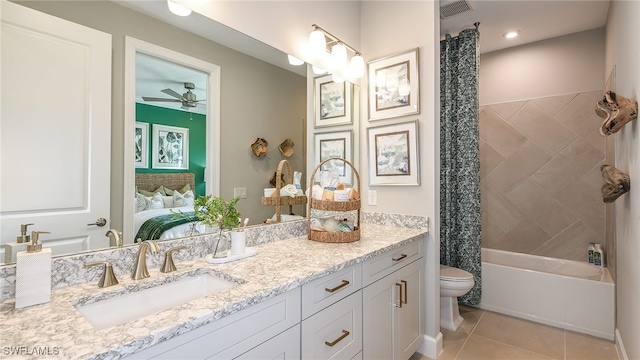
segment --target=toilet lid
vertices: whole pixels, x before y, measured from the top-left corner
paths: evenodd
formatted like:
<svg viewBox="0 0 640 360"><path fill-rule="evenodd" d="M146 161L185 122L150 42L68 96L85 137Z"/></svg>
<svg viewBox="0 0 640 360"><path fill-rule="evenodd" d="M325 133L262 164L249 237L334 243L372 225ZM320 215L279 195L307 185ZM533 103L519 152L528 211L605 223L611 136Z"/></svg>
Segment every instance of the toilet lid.
<svg viewBox="0 0 640 360"><path fill-rule="evenodd" d="M447 266L443 265L440 265L440 279L447 281L466 281L473 280L473 275L467 271L457 268Z"/></svg>

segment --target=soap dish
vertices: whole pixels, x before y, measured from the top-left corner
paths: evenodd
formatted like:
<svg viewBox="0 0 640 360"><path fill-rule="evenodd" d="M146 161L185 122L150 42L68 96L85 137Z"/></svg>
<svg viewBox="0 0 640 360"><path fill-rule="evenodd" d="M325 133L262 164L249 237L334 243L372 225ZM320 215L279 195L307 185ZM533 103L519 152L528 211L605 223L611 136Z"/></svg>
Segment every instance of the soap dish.
<svg viewBox="0 0 640 360"><path fill-rule="evenodd" d="M229 250L228 256L223 258L214 258L211 253L205 256L205 261L208 263L217 264L230 262L250 257L256 255L257 251L254 247L245 247L245 253L241 254L231 254Z"/></svg>

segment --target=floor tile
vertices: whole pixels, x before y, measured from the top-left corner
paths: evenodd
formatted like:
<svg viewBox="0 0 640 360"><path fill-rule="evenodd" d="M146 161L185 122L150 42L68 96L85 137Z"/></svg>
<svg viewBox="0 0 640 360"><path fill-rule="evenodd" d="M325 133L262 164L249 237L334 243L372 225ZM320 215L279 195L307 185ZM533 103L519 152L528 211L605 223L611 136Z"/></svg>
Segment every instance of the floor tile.
<svg viewBox="0 0 640 360"><path fill-rule="evenodd" d="M614 342L583 334L566 331L566 360L617 360L618 358Z"/></svg>
<svg viewBox="0 0 640 360"><path fill-rule="evenodd" d="M474 335L471 335L463 348L457 356L456 360L532 360L542 359L547 360L551 358L531 352L489 339Z"/></svg>
<svg viewBox="0 0 640 360"><path fill-rule="evenodd" d="M473 335L480 336L522 349L556 359L564 359L564 330L544 325L499 314L486 312L474 330Z"/></svg>

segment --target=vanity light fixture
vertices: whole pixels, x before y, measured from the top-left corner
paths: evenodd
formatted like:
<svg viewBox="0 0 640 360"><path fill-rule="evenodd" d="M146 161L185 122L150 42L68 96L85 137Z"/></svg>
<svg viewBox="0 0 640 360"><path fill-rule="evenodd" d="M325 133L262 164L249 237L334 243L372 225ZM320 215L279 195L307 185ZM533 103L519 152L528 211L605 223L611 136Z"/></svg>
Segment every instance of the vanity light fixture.
<svg viewBox="0 0 640 360"><path fill-rule="evenodd" d="M504 37L507 39L512 39L516 37L520 34L520 31L518 30L513 30L515 31L510 31L503 34L503 38Z"/></svg>
<svg viewBox="0 0 640 360"><path fill-rule="evenodd" d="M174 14L180 16L188 16L190 15L192 11L188 8L171 0L167 0L167 4L170 11Z"/></svg>
<svg viewBox="0 0 640 360"><path fill-rule="evenodd" d="M364 74L364 59L360 52L317 25L313 24L313 30L309 36L309 47L310 56L317 59L321 59L326 56L329 48L331 52L329 62L332 68L330 71L335 71L343 74L347 74L354 78L361 78ZM348 56L347 49L351 51L354 55L351 59L349 65L347 62Z"/></svg>
<svg viewBox="0 0 640 360"><path fill-rule="evenodd" d="M291 55L288 55L288 58L289 64L296 66L298 66L304 64L304 61L295 57Z"/></svg>
<svg viewBox="0 0 640 360"><path fill-rule="evenodd" d="M312 70L315 75L318 75L325 74L327 71L321 68L314 65L312 65Z"/></svg>

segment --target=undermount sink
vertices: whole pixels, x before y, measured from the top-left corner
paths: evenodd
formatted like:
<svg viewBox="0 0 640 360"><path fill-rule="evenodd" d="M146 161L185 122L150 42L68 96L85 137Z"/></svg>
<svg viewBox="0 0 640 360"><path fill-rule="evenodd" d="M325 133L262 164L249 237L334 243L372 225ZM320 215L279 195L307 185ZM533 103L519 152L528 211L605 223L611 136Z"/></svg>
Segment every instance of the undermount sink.
<svg viewBox="0 0 640 360"><path fill-rule="evenodd" d="M117 296L90 304L76 305L77 310L97 329L102 329L112 326L126 323L133 320L212 294L234 287L236 283L208 274L200 274L187 278L138 291Z"/></svg>

